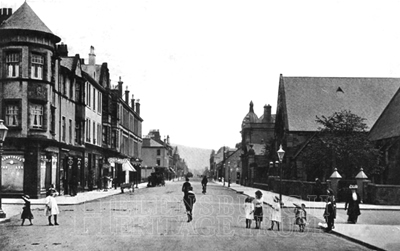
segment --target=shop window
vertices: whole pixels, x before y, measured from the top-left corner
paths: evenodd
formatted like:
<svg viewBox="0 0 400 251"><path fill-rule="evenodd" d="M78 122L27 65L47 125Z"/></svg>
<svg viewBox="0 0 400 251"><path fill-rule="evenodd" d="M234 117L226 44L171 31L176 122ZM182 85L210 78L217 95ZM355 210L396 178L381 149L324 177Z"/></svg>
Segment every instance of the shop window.
<svg viewBox="0 0 400 251"><path fill-rule="evenodd" d="M36 79L43 79L43 73L44 61L44 57L41 55L32 53L31 56L31 78Z"/></svg>
<svg viewBox="0 0 400 251"><path fill-rule="evenodd" d="M8 77L12 78L19 77L20 67L20 62L21 58L20 53L16 52L9 52L11 53L7 53L6 58L7 76Z"/></svg>

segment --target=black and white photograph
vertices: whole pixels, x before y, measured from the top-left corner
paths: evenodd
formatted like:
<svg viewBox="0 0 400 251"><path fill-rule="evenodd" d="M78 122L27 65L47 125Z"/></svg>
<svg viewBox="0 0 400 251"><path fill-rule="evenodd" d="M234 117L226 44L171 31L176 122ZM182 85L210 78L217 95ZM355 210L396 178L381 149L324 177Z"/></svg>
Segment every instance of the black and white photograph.
<svg viewBox="0 0 400 251"><path fill-rule="evenodd" d="M400 251L400 28L400 1L346 0L201 0L0 0L0 251L41 250L141 250L145 251L208 250L360 250Z"/></svg>

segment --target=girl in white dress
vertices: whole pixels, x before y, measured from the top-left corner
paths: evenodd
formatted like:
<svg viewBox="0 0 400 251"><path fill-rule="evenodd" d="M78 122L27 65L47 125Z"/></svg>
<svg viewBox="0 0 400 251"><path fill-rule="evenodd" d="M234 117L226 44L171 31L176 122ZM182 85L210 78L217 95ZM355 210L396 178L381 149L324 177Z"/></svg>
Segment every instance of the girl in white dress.
<svg viewBox="0 0 400 251"><path fill-rule="evenodd" d="M51 221L51 216L54 216L54 223L55 225L59 225L57 221L57 215L59 214L59 210L58 205L54 197L58 195L57 191L54 189L49 189L47 192L45 202L46 204L45 213L48 218L49 225L52 226L53 226L52 222Z"/></svg>
<svg viewBox="0 0 400 251"><path fill-rule="evenodd" d="M267 230L273 230L274 224L275 223L276 223L278 231L280 230L279 228L279 224L281 221L281 208L280 204L279 199L276 195L274 198L274 200L271 206L272 210L271 215L271 227Z"/></svg>
<svg viewBox="0 0 400 251"><path fill-rule="evenodd" d="M247 197L245 200L244 206L246 222L246 228L251 228L252 219L254 218L253 214L254 212L254 208L253 199L255 199L251 197Z"/></svg>

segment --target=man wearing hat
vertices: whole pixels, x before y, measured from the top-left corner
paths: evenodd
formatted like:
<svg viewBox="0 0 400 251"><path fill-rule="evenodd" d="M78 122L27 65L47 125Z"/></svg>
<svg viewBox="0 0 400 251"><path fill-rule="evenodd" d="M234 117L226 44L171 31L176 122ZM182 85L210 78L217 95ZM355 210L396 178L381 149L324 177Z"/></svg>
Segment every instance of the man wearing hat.
<svg viewBox="0 0 400 251"><path fill-rule="evenodd" d="M358 186L356 185L350 185L349 188L351 192L347 198L345 204L345 210L347 210L348 219L348 223L350 223L354 224L357 222L359 214L360 215L361 214L360 211L359 205L361 201L360 196L357 192Z"/></svg>
<svg viewBox="0 0 400 251"><path fill-rule="evenodd" d="M328 196L326 201L326 205L324 213L325 221L326 219L327 227L326 232L330 232L334 226L334 220L336 217L336 201L333 190L330 188L327 189L327 194Z"/></svg>

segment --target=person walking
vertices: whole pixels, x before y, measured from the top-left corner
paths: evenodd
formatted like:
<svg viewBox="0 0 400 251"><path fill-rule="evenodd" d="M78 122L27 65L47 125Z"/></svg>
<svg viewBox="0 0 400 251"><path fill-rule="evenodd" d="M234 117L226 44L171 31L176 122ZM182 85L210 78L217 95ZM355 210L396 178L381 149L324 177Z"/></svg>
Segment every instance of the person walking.
<svg viewBox="0 0 400 251"><path fill-rule="evenodd" d="M260 229L261 225L261 223L263 220L263 201L262 192L259 190L258 189L255 193L254 206L254 219L256 223L256 229Z"/></svg>
<svg viewBox="0 0 400 251"><path fill-rule="evenodd" d="M196 201L196 199L195 195L193 191L193 189L190 185L190 187L188 187L188 191L183 198L186 210L186 211L188 218L187 222L189 222L193 220L193 206Z"/></svg>
<svg viewBox="0 0 400 251"><path fill-rule="evenodd" d="M189 181L189 177L186 177L185 180L187 180L183 183L182 187L182 191L184 194L185 195L188 193L189 189L190 186L191 188L191 183Z"/></svg>
<svg viewBox="0 0 400 251"><path fill-rule="evenodd" d="M25 204L23 208L23 210L21 216L22 221L21 226L23 226L26 218L27 219L30 221L30 225L34 225L32 223L33 215L31 211L31 204L29 195L23 195L22 198L24 200Z"/></svg>
<svg viewBox="0 0 400 251"><path fill-rule="evenodd" d="M358 219L358 216L361 214L359 205L361 201L360 195L357 192L358 186L356 185L350 185L349 188L351 191L351 192L347 198L345 204L345 210L347 210L348 219L348 223L356 224Z"/></svg>
<svg viewBox="0 0 400 251"><path fill-rule="evenodd" d="M271 227L267 230L273 230L274 226L274 222L277 226L278 231L280 231L281 213L281 208L279 198L276 196L275 196L272 204L270 205L272 209L271 214Z"/></svg>
<svg viewBox="0 0 400 251"><path fill-rule="evenodd" d="M252 197L247 197L245 200L244 207L246 222L246 228L251 228L252 219L254 218L254 206L253 202L254 198Z"/></svg>
<svg viewBox="0 0 400 251"><path fill-rule="evenodd" d="M201 182L202 186L203 190L202 188L202 193L204 194L206 193L206 189L208 181L208 177L207 179L206 175L204 175L202 180Z"/></svg>
<svg viewBox="0 0 400 251"><path fill-rule="evenodd" d="M328 196L326 200L326 204L325 208L324 215L323 215L326 221L327 225L326 232L331 232L331 231L334 227L334 220L336 217L336 201L333 190L330 188L327 189L327 194Z"/></svg>
<svg viewBox="0 0 400 251"><path fill-rule="evenodd" d="M58 193L54 188L50 188L47 192L46 194L45 205L46 203L45 213L48 218L48 225L53 226L52 222L51 221L51 216L55 217L54 218L54 225L59 225L57 221L57 215L59 214L59 210L58 205L54 197L58 195Z"/></svg>

